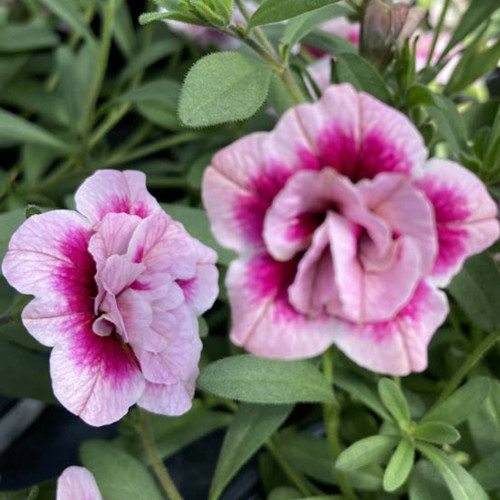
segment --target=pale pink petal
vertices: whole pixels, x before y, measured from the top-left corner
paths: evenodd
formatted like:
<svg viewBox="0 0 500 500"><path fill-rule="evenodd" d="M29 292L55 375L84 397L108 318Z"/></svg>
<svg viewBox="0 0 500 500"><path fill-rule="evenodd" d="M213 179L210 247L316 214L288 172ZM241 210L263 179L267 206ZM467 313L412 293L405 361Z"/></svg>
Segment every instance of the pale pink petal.
<svg viewBox="0 0 500 500"><path fill-rule="evenodd" d="M202 347L197 328L192 331L191 338L181 336L174 330L161 333L167 341L165 349L160 352L155 353L144 350L135 349L144 376L147 381L158 384L166 384L171 385L183 380L191 373L197 369Z"/></svg>
<svg viewBox="0 0 500 500"><path fill-rule="evenodd" d="M490 246L498 239L500 232L500 226L497 218L498 212L497 206L478 177L463 167L450 161L434 159L415 172L416 184L427 196L434 207L439 245L438 253L432 274L433 283L441 287L446 287L454 275L458 273L467 257L481 252Z"/></svg>
<svg viewBox="0 0 500 500"><path fill-rule="evenodd" d="M155 198L146 189L146 177L144 173L136 171L99 170L86 180L76 192L75 199L77 210L84 215L94 224L100 221L109 213L124 213L138 216L144 218L156 211L162 210Z"/></svg>
<svg viewBox="0 0 500 500"><path fill-rule="evenodd" d="M444 293L427 284L422 282L411 300L399 314L391 321L362 325L346 322L340 322L335 329L335 344L350 358L358 364L372 371L387 374L404 376L414 372L422 372L427 366L427 350L429 342L436 331L445 320L449 312L447 299Z"/></svg>
<svg viewBox="0 0 500 500"><path fill-rule="evenodd" d="M130 349L114 336L100 337L92 331L93 314L90 314L86 321L67 326L72 329L72 335L67 339L57 344L52 351L50 361L50 370L54 393L58 400L71 412L81 417L86 423L96 426L106 425L117 421L123 417L131 406L136 403L144 389L144 380Z"/></svg>
<svg viewBox="0 0 500 500"><path fill-rule="evenodd" d="M88 470L82 467L72 466L65 469L58 479L57 484L56 500L103 500L101 495L94 477Z"/></svg>
<svg viewBox="0 0 500 500"><path fill-rule="evenodd" d="M68 337L72 332L66 328L67 320L71 321L93 309L93 298L96 292L94 280L95 268L94 260L87 250L87 245L91 235L91 231L86 221L74 211L54 211L48 213L32 216L16 231L9 244L9 249L2 265L2 272L9 283L21 293L33 295L37 298L24 310L23 319L27 328L35 338L45 345L52 346L60 339Z"/></svg>
<svg viewBox="0 0 500 500"><path fill-rule="evenodd" d="M196 267L195 276L188 280L179 280L177 284L182 288L186 302L197 316L201 315L212 307L218 295L218 271L216 266L217 258L217 253L197 240L193 240L196 256Z"/></svg>
<svg viewBox="0 0 500 500"><path fill-rule="evenodd" d="M145 265L148 273L158 273L169 276L173 279L191 279L195 274L196 258L193 240L187 233L181 224L172 220L165 212L161 211L153 214L142 221L138 226L129 243L128 254L133 262L139 262Z"/></svg>
<svg viewBox="0 0 500 500"><path fill-rule="evenodd" d="M335 322L330 318L324 316L309 318L301 314L291 306L288 299L287 290L296 272L296 262L283 263L275 261L267 254L260 254L255 256L234 261L229 268L226 282L233 315L233 324L231 338L234 343L259 356L294 359L311 357L322 353L332 342L333 329Z"/></svg>
<svg viewBox="0 0 500 500"><path fill-rule="evenodd" d="M133 262L130 259L127 255L111 255L106 261L102 269L97 276L101 281L104 288L108 294L117 295L121 293L124 289L129 287L136 281L146 268L146 267L143 263Z"/></svg>
<svg viewBox="0 0 500 500"><path fill-rule="evenodd" d="M394 233L411 237L417 245L420 251L422 270L427 275L432 269L437 253L437 234L433 207L425 195L415 188L407 177L397 174L384 173L377 175L372 181L361 181L358 185L367 207L388 223Z"/></svg>

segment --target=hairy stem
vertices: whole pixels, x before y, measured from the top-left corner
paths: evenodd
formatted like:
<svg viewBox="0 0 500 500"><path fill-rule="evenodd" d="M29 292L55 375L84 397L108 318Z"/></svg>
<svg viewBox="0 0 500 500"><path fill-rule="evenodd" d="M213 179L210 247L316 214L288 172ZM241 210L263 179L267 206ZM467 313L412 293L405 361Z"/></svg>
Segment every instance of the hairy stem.
<svg viewBox="0 0 500 500"><path fill-rule="evenodd" d="M168 471L165 467L159 455L152 436L148 415L146 411L142 409L139 409L140 421L140 428L139 428L145 449L152 467L157 478L164 490L170 500L183 500L175 485Z"/></svg>

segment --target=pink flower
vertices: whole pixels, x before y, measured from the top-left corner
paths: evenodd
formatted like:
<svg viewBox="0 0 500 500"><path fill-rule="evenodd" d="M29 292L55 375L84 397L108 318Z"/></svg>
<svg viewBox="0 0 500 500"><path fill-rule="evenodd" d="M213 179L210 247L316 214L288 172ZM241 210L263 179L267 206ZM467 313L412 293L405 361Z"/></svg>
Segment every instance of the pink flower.
<svg viewBox="0 0 500 500"><path fill-rule="evenodd" d="M376 372L402 375L427 368L427 344L448 313L447 297L438 287L446 287L468 256L483 251L499 237L497 208L480 179L460 165L442 159L427 160L428 152L418 131L404 115L364 93L358 93L349 85L329 86L320 101L296 107L285 114L272 132L247 135L216 154L203 179L203 199L212 223L213 232L221 244L241 254L229 269L226 282L233 313L232 342L259 356L279 358L305 358L318 355L333 343L357 363Z"/></svg>
<svg viewBox="0 0 500 500"><path fill-rule="evenodd" d="M22 312L22 320L28 331L42 344L53 347L50 364L54 394L65 407L91 425L103 425L119 420L135 402L149 411L170 415L180 415L190 408L198 372L198 364L201 348L196 317L211 307L218 292L215 252L189 236L182 225L172 220L147 191L144 173L103 170L88 178L75 195L77 211L59 210L30 217L13 235L2 267L4 276L19 292L36 296Z"/></svg>
<svg viewBox="0 0 500 500"><path fill-rule="evenodd" d="M56 500L103 500L96 482L92 474L87 469L82 467L73 466L65 469L57 481L57 487Z"/></svg>

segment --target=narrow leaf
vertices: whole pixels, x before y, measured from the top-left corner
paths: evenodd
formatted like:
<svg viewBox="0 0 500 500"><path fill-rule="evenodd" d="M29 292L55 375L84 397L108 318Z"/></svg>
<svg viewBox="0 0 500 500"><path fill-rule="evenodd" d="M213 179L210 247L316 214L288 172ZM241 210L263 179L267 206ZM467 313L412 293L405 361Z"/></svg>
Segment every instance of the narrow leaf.
<svg viewBox="0 0 500 500"><path fill-rule="evenodd" d="M455 500L488 500L487 494L476 480L461 466L445 453L433 446L420 443L417 447L434 465L438 470L445 481L454 499Z"/></svg>
<svg viewBox="0 0 500 500"><path fill-rule="evenodd" d="M387 459L398 442L399 438L395 436L376 435L358 441L342 452L338 458L335 467L340 470L347 471L360 468L371 463L380 463Z"/></svg>
<svg viewBox="0 0 500 500"><path fill-rule="evenodd" d="M234 52L223 52L209 55L199 60L188 73L181 94L179 105L179 115L182 122L186 125L192 127L202 127L241 120L249 118L255 114L265 101L270 84L271 72L269 67L242 54Z"/></svg>
<svg viewBox="0 0 500 500"><path fill-rule="evenodd" d="M294 406L288 405L275 406L263 405L242 404L234 416L234 420L228 430L218 459L209 497L212 500L219 498L222 492L239 470L258 450L264 444L286 419Z"/></svg>
<svg viewBox="0 0 500 500"><path fill-rule="evenodd" d="M330 403L334 401L332 389L318 370L308 361L291 361L264 359L249 355L242 355L223 359L209 365L202 370L198 383L201 389L221 397L254 403L269 404L286 404L304 402L319 402Z"/></svg>
<svg viewBox="0 0 500 500"><path fill-rule="evenodd" d="M414 468L411 475L409 487L409 494L410 500L451 500L451 495L448 490L444 481L434 466L426 460L420 460Z"/></svg>
<svg viewBox="0 0 500 500"><path fill-rule="evenodd" d="M455 444L460 438L460 433L452 426L444 422L426 421L418 426L414 434L415 438L437 444Z"/></svg>
<svg viewBox="0 0 500 500"><path fill-rule="evenodd" d="M379 382L378 386L379 394L385 406L394 417L398 423L405 423L410 422L410 410L404 395L401 390L395 382L387 378L383 378Z"/></svg>
<svg viewBox="0 0 500 500"><path fill-rule="evenodd" d="M391 458L384 474L383 487L388 493L396 490L404 484L408 477L412 469L415 455L415 447L413 441L409 438L403 438L400 442Z"/></svg>

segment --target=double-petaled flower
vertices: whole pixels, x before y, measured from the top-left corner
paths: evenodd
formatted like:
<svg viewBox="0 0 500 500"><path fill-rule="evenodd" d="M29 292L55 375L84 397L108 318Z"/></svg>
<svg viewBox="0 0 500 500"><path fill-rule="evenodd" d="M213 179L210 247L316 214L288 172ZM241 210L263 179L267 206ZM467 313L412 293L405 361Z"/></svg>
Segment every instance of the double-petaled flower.
<svg viewBox="0 0 500 500"><path fill-rule="evenodd" d="M298 106L285 114L272 132L248 135L216 154L204 177L203 198L219 243L241 254L229 269L226 282L233 313L232 341L259 356L282 358L302 358L316 356L334 343L358 364L378 372L402 375L426 369L428 342L449 313L446 295L441 290L461 268L466 258L487 248L498 238L497 208L480 179L458 164L440 159L427 160L428 152L417 129L403 114L346 84L328 88L319 102Z"/></svg>
<svg viewBox="0 0 500 500"><path fill-rule="evenodd" d="M182 414L190 408L197 378L201 344L198 334L197 317L212 306L218 293L216 253L188 235L182 225L172 220L147 191L144 174L139 172L98 171L83 183L75 195L77 211L57 210L30 217L12 237L2 268L4 276L19 292L36 296L22 312L22 320L28 331L42 344L53 348L50 361L51 376L55 395L64 406L90 424L101 425L118 421L135 402L149 411L171 415Z"/></svg>

